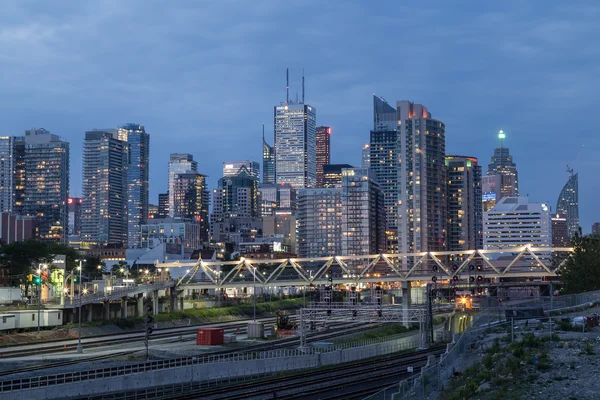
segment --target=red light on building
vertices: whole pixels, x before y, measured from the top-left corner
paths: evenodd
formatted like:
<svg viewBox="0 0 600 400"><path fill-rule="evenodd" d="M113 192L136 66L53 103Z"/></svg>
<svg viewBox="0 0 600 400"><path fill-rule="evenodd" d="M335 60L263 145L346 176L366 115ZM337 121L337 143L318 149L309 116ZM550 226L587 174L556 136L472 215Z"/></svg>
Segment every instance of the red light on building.
<svg viewBox="0 0 600 400"><path fill-rule="evenodd" d="M328 134L331 134L331 128L328 128L327 131Z"/></svg>
<svg viewBox="0 0 600 400"><path fill-rule="evenodd" d="M68 204L72 204L73 203L73 199L72 198L68 198Z"/></svg>

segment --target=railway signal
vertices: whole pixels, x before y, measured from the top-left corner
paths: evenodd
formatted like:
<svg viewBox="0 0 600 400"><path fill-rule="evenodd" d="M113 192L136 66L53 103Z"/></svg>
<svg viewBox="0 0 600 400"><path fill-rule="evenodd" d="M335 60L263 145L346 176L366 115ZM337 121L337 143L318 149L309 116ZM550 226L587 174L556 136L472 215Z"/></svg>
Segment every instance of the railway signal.
<svg viewBox="0 0 600 400"><path fill-rule="evenodd" d="M153 307L151 303L149 303L146 307L145 330L145 339L146 355L146 359L150 358L149 357L149 336L152 334L153 330L151 324L154 320L153 316Z"/></svg>

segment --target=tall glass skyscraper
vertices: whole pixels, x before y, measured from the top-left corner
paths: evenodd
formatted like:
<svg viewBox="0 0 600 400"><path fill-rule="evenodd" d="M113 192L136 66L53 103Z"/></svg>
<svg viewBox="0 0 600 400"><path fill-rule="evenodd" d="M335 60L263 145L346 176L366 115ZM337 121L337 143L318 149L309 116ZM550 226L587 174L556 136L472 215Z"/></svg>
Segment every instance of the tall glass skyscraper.
<svg viewBox="0 0 600 400"><path fill-rule="evenodd" d="M321 126L316 128L316 183L317 187L324 187L323 180L324 173L322 168L326 165L330 164L330 142L331 128L326 126Z"/></svg>
<svg viewBox="0 0 600 400"><path fill-rule="evenodd" d="M81 207L81 241L97 245L101 247L108 245L125 245L128 241L128 182L129 150L127 142L120 140L117 130L93 130L85 133L83 152L83 160L82 189L83 195Z"/></svg>
<svg viewBox="0 0 600 400"><path fill-rule="evenodd" d="M23 137L5 136L0 136L0 212L13 212L18 214L22 213L24 194L25 176L24 165L25 143Z"/></svg>
<svg viewBox="0 0 600 400"><path fill-rule="evenodd" d="M128 211L128 247L140 247L140 225L146 223L149 205L149 145L150 139L143 126L134 123L130 123L118 128L119 139L127 142L129 150L129 161L127 181Z"/></svg>
<svg viewBox="0 0 600 400"><path fill-rule="evenodd" d="M258 182L260 179L260 171L259 162L253 161L245 160L247 161L229 161L223 163L223 177L230 176L234 176L244 171L254 179Z"/></svg>
<svg viewBox="0 0 600 400"><path fill-rule="evenodd" d="M275 173L275 152L274 147L269 145L266 141L264 135L264 124L263 127L263 171L262 184L273 184L276 182Z"/></svg>
<svg viewBox="0 0 600 400"><path fill-rule="evenodd" d="M485 210L489 210L504 197L518 197L518 174L517 169L512 157L509 152L509 149L503 146L506 135L504 131L500 130L498 136L500 147L495 149L486 173L487 178L483 180L482 191L482 195L484 199L484 204Z"/></svg>
<svg viewBox="0 0 600 400"><path fill-rule="evenodd" d="M578 231L579 227L578 196L578 173L573 174L573 170L569 169L570 175L569 179L560 193L556 208L556 213L566 218L568 240Z"/></svg>
<svg viewBox="0 0 600 400"><path fill-rule="evenodd" d="M25 132L24 170L25 174L24 200L21 214L36 218L37 233L40 240L66 242L68 238L68 203L69 181L69 143L44 129L33 129Z"/></svg>
<svg viewBox="0 0 600 400"><path fill-rule="evenodd" d="M168 166L168 179L169 191L168 189L169 202L168 206L169 212L169 217L173 218L175 214L175 205L174 196L175 198L174 185L176 174L193 173L197 172L197 162L193 160L193 156L190 154L178 153L170 154L170 160Z"/></svg>
<svg viewBox="0 0 600 400"><path fill-rule="evenodd" d="M300 103L284 103L274 107L275 147L275 154L276 184L289 184L296 189L315 187L316 183L316 109L312 106Z"/></svg>
<svg viewBox="0 0 600 400"><path fill-rule="evenodd" d="M206 175L195 172L189 172L175 175L173 187L173 195L174 200L173 205L175 218L192 219L201 225L200 232L200 239L204 241L208 240L208 235L209 221L208 217L209 195L206 185Z"/></svg>

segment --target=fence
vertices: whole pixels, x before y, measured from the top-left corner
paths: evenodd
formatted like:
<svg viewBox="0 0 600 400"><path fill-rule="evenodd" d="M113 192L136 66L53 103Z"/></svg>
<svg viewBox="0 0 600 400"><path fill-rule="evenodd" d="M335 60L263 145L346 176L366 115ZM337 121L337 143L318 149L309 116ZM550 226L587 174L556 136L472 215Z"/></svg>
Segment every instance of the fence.
<svg viewBox="0 0 600 400"><path fill-rule="evenodd" d="M440 390L458 368L463 369L476 360L472 355L476 352L480 352L496 344L503 346L508 345L517 336L527 333L532 333L544 335L551 335L555 329L555 325L563 319L565 314L584 310L590 307L600 304L600 290L578 294L529 299L507 307L494 307L482 310L474 320L472 327L460 335L435 365L425 367L413 376L364 399L365 400L401 400L422 399ZM506 309L517 310L521 308L543 308L545 317L530 325L527 317L506 320ZM580 328L585 332L586 326L583 321ZM535 319L538 317L529 317Z"/></svg>

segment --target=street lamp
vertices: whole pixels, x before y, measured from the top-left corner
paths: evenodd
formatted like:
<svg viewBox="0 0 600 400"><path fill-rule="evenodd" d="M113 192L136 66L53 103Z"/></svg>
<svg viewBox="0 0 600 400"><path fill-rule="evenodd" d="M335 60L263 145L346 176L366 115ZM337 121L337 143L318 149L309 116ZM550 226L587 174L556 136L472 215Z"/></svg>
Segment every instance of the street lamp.
<svg viewBox="0 0 600 400"><path fill-rule="evenodd" d="M97 267L99 274L99 279L103 278L102 277L102 265L98 265Z"/></svg>
<svg viewBox="0 0 600 400"><path fill-rule="evenodd" d="M81 287L82 269L82 264L83 260L79 258L79 268L78 266L79 274L79 288L78 292L79 296L79 308L78 317L79 321L78 328L78 340L77 353L82 353L81 335L82 311L82 297L81 299L82 293Z"/></svg>
<svg viewBox="0 0 600 400"><path fill-rule="evenodd" d="M255 323L256 321L256 267L252 266L253 272L253 296L254 300L253 319Z"/></svg>

